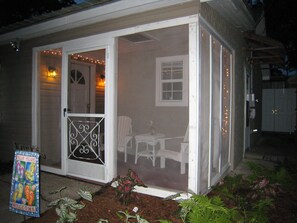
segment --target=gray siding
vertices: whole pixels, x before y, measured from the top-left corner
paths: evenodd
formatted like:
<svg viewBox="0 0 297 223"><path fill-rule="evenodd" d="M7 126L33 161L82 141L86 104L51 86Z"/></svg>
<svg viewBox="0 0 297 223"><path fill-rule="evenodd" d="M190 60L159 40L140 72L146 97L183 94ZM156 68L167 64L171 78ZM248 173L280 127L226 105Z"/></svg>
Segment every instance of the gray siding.
<svg viewBox="0 0 297 223"><path fill-rule="evenodd" d="M31 88L32 77L31 73L32 63L32 50L24 47L21 52L16 53L10 46L1 46L0 63L1 63L0 78L0 150L1 161L8 161L13 159L13 141L23 144L30 144L31 142Z"/></svg>

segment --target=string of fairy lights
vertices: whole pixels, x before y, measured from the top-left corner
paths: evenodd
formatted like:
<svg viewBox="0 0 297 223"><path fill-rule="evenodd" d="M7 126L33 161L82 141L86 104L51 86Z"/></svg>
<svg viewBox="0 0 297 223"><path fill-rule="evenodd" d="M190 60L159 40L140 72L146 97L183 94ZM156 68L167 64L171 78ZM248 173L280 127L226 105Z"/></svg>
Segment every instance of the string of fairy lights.
<svg viewBox="0 0 297 223"><path fill-rule="evenodd" d="M230 63L226 63L225 65L224 63L224 70L223 91L223 110L222 114L223 118L222 123L222 135L224 135L228 133L229 127L229 101L230 95L229 97L229 92L230 84L229 86L230 81L229 64ZM227 57L225 53L224 55L225 59Z"/></svg>
<svg viewBox="0 0 297 223"><path fill-rule="evenodd" d="M77 54L71 54L71 59L83 62L92 63L92 64L105 65L105 61L103 60L101 60L95 59L91 57L87 57L83 55ZM62 51L58 50L43 50L41 53L44 55L61 56L62 56Z"/></svg>

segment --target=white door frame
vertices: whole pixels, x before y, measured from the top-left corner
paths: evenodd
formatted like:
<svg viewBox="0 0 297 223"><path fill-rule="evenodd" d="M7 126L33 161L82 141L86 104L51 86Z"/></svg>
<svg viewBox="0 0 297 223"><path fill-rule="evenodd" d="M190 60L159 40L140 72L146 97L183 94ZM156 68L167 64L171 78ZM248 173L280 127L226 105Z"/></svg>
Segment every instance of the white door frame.
<svg viewBox="0 0 297 223"><path fill-rule="evenodd" d="M105 163L103 173L105 176L101 182L110 182L116 173L116 165L113 160L116 156L116 151L115 147L116 137L114 130L116 127L116 113L117 109L116 105L117 97L117 79L115 69L116 56L115 52L116 40L115 38L105 38L100 35L94 35L96 36L87 37L65 42L37 47L33 49L33 59L32 92L32 145L40 145L39 126L40 114L38 100L39 102L39 74L38 65L39 61L38 57L38 53L43 50L62 48L62 73L61 108L62 108L60 113L61 117L61 168L55 168L41 165L41 170L50 172L62 175L66 175L68 171L66 163L67 155L67 150L62 148L67 148L67 132L65 128L67 124L64 118L63 108L67 107L67 97L68 67L68 54L101 49L106 49L105 68L108 75L106 76L105 95L105 148L113 148L115 149L106 150L105 157Z"/></svg>
<svg viewBox="0 0 297 223"><path fill-rule="evenodd" d="M115 44L115 38L100 38L100 36L91 36L93 37L88 37L70 41L66 43L68 44L63 48L62 61L62 73L64 74L62 80L62 108L67 108L67 95L68 73L69 55L82 52L104 49L106 50L105 67L107 75L106 74L105 97L105 148L115 148L116 136L114 135L114 131L116 120L116 108L112 102L116 101L116 96L117 86L115 81L116 79L114 69L115 54L113 49ZM98 171L98 175L88 179L92 180L101 182L106 183L112 180L116 173L116 166L114 166L114 160L116 156L116 149L105 149L105 164L99 166ZM63 116L62 121L62 163L67 161L67 121ZM65 165L64 163L65 170L65 174L69 174L68 166L66 162Z"/></svg>

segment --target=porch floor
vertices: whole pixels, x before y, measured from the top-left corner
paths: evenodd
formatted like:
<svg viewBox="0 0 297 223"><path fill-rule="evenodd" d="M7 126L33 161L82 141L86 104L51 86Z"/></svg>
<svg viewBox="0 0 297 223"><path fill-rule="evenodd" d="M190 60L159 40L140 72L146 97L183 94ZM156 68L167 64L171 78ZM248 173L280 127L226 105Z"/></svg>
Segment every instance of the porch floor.
<svg viewBox="0 0 297 223"><path fill-rule="evenodd" d="M154 187L161 187L173 190L182 191L187 191L188 186L188 176L187 165L186 168L186 174L180 174L180 163L166 158L166 163L165 168L160 168L160 158L156 158L155 166L152 165L152 161L144 157L139 157L136 164L134 163L135 155L128 154L127 159L127 163L124 162L124 153L118 152L118 160L117 164L118 166L117 171L118 175L125 175L129 168L135 171L142 180L147 186L154 185Z"/></svg>

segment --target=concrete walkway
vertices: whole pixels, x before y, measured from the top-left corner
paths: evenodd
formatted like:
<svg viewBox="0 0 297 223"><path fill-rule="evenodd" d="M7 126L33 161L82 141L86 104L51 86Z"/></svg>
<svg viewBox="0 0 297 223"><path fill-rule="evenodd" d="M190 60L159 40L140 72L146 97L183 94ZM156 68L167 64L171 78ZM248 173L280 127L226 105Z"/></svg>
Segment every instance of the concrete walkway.
<svg viewBox="0 0 297 223"><path fill-rule="evenodd" d="M251 173L246 163L251 161L255 163L271 169L277 166L278 164L286 162L295 163L297 162L297 140L295 136L290 134L272 133L267 133L262 135L253 147L245 151L245 155L241 163L235 168L234 172L238 174L242 174L246 175Z"/></svg>
<svg viewBox="0 0 297 223"><path fill-rule="evenodd" d="M68 187L61 192L61 196L69 197L74 199L78 199L80 197L77 193L78 190L81 189L89 191L93 194L101 189L101 186L97 184L94 184L66 177L59 176L57 175L44 172L41 172L40 177L40 214L48 210L47 204L52 201L60 197L60 194L51 194L51 193L65 186ZM24 221L24 216L13 212L9 211L9 205L11 181L11 174L0 175L0 186L1 190L0 197L0 214L1 218L0 222L7 223L20 223ZM30 217L26 217L27 220Z"/></svg>

